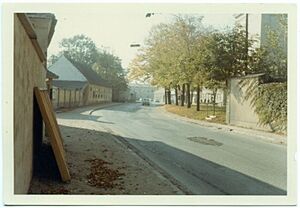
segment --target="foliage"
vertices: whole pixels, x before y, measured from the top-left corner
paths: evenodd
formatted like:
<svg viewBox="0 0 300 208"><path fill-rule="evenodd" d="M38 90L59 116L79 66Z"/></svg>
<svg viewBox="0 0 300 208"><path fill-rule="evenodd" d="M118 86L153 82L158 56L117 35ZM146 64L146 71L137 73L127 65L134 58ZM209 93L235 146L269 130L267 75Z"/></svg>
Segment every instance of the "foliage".
<svg viewBox="0 0 300 208"><path fill-rule="evenodd" d="M113 93L113 98L114 100L118 99L119 93L127 90L127 86L126 71L122 67L120 58L105 50L98 49L92 39L84 35L76 35L70 38L65 38L61 41L60 46L61 51L57 55L53 55L49 57L48 64L50 65L54 63L61 55L65 55L68 58L79 63L86 65L90 67L99 74L100 77L108 82L112 85Z"/></svg>
<svg viewBox="0 0 300 208"><path fill-rule="evenodd" d="M64 38L60 43L61 54L63 54L67 57L75 61L83 64L87 64L88 66L92 66L93 63L95 63L97 54L97 48L95 44L92 39L84 35L76 35L70 38Z"/></svg>
<svg viewBox="0 0 300 208"><path fill-rule="evenodd" d="M263 53L262 57L262 62L264 65L263 71L271 76L276 77L287 79L287 15L281 14L273 17L277 23L277 27L270 27L270 26L265 28L267 32L266 36L266 40L262 47Z"/></svg>
<svg viewBox="0 0 300 208"><path fill-rule="evenodd" d="M205 47L203 47L205 33L205 29L202 24L202 17L194 16L176 16L171 24L160 24L152 28L152 29L148 38L145 42L145 46L139 50L139 53L135 59L130 63L129 79L135 79L150 80L152 84L158 85L163 87L167 87L171 86L174 87L179 84L197 82L204 77L204 73L201 75L201 64L204 59L204 51Z"/></svg>
<svg viewBox="0 0 300 208"><path fill-rule="evenodd" d="M48 58L47 63L48 68L50 66L57 61L60 56L59 54L57 55L53 54Z"/></svg>
<svg viewBox="0 0 300 208"><path fill-rule="evenodd" d="M131 63L130 68L129 77L132 79L150 80L152 84L164 87L173 87L183 84L190 84L192 90L196 86L204 86L215 91L218 88L224 88L224 101L226 101L227 89L227 80L234 76L242 77L249 74L263 73L276 80L286 81L287 75L287 16L274 14L273 17L278 19L277 23L280 23L280 28L267 28L266 39L263 40L264 44L260 47L256 47L257 43L257 39L253 37L249 38L244 28L237 26L232 29L224 31L218 31L203 27L202 22L202 17L190 15L186 16L176 16L173 22L166 24L160 24L153 28L143 48L141 48L138 55ZM270 123L274 129L282 129L280 121L284 127L284 111L278 108L283 104L274 104L274 102L268 106L267 100L261 100L269 94L263 90L259 83L253 82L249 86L246 92L246 99L253 98L252 102L262 124ZM276 88L272 93L277 91L286 95L284 88ZM260 98L260 94L255 94L259 88L264 96ZM246 82L242 85L250 84ZM270 121L272 117L275 121ZM279 111L281 116L277 115ZM284 99L279 102L283 103Z"/></svg>
<svg viewBox="0 0 300 208"><path fill-rule="evenodd" d="M271 83L267 84L260 84L256 91L256 96L253 96L252 102L255 103L255 111L258 115L260 124L265 125L270 125L271 129L275 131L283 132L287 130L287 83Z"/></svg>
<svg viewBox="0 0 300 208"><path fill-rule="evenodd" d="M127 83L125 70L122 67L120 58L104 50L103 51L99 51L97 57L96 55L96 60L92 67L94 71L96 71L100 76L101 77L107 81L112 84L113 94L113 99L117 99L119 92L128 90L127 89Z"/></svg>

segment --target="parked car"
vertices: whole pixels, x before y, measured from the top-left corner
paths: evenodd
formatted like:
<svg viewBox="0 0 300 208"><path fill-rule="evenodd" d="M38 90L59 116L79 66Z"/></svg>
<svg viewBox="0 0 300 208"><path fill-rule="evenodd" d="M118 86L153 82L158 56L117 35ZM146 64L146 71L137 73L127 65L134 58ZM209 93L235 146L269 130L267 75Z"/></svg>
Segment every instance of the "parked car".
<svg viewBox="0 0 300 208"><path fill-rule="evenodd" d="M143 98L142 105L145 106L150 106L150 99L145 98L144 100Z"/></svg>

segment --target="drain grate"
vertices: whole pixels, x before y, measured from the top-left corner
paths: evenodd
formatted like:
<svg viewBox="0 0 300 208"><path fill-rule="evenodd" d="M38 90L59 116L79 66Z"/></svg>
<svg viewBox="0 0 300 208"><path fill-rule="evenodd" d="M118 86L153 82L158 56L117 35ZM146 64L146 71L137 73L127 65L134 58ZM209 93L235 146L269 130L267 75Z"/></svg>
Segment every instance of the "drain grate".
<svg viewBox="0 0 300 208"><path fill-rule="evenodd" d="M206 145L219 146L223 145L223 143L218 142L212 139L210 139L203 137L188 137L187 139L194 142Z"/></svg>

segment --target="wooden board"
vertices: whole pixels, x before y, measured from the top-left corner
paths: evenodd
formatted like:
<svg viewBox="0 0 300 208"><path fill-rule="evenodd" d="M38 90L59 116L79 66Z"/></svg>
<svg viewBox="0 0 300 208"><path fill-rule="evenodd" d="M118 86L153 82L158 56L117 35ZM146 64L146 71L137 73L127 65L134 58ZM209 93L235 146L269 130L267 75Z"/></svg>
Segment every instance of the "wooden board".
<svg viewBox="0 0 300 208"><path fill-rule="evenodd" d="M50 98L49 99L48 91L46 90L41 90L35 86L34 91L35 95L37 99L40 110L48 133L50 137L50 141L60 173L61 177L63 181L68 181L71 179L65 158L65 155L61 133L57 123L56 117L53 110Z"/></svg>

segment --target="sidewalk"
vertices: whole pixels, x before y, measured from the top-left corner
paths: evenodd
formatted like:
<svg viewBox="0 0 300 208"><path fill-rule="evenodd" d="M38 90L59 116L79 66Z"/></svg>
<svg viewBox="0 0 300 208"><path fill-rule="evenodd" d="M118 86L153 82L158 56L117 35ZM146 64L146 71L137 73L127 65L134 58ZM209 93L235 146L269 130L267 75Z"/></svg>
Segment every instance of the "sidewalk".
<svg viewBox="0 0 300 208"><path fill-rule="evenodd" d="M117 138L109 129L104 127L101 116L90 115L94 110L121 104L117 103L115 104L101 105L75 109L67 112L58 114L58 123L61 131L67 162L71 176L71 183L64 183L60 181L60 177L58 171L51 148L48 144L44 144L43 154L39 157L43 159L37 167L40 171L33 177L29 194L92 194L105 195L109 194L116 195L157 195L161 194L166 195L173 195L182 194L184 193L158 172L148 163L117 139Z"/></svg>
<svg viewBox="0 0 300 208"><path fill-rule="evenodd" d="M216 130L222 131L247 135L258 137L263 140L267 142L271 142L272 143L286 145L287 143L287 136L285 135L281 135L269 132L258 130L253 129L249 129L241 127L229 125L214 123L205 121L197 120L192 119L180 116L169 112L163 106L158 109L158 110L165 114L165 115L173 118L191 123L200 125L206 127L213 128Z"/></svg>

